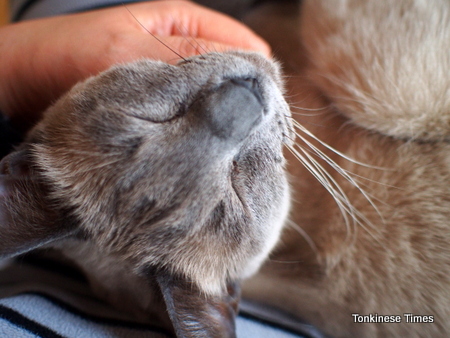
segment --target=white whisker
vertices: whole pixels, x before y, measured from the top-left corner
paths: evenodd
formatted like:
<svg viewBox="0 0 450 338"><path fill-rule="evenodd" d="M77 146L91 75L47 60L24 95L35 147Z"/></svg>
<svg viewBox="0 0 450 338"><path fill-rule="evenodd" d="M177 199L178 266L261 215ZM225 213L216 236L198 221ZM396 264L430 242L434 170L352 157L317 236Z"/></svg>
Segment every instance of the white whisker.
<svg viewBox="0 0 450 338"><path fill-rule="evenodd" d="M291 104L291 108L294 108L300 110L314 112L322 112L328 109L329 107L330 106L325 106L321 108L307 108L299 106L295 106ZM310 116L317 116L317 114L313 114Z"/></svg>
<svg viewBox="0 0 450 338"><path fill-rule="evenodd" d="M307 129L304 127L299 123L293 119L292 119L294 126L300 130L304 133L312 138L328 149L335 153L346 160L353 163L364 167L381 170L391 170L388 168L386 168L374 166L361 162L355 160L355 159L351 158L332 147L318 138Z"/></svg>
<svg viewBox="0 0 450 338"><path fill-rule="evenodd" d="M324 175L323 168L321 169L316 168L317 164L315 160L312 165L306 158L295 149L289 147L289 149L292 153L305 167L330 194L335 201L337 205L340 210L345 222L347 230L347 234L350 235L351 231L350 230L350 222L348 217L349 211L343 203L342 200L343 199L336 191Z"/></svg>
<svg viewBox="0 0 450 338"><path fill-rule="evenodd" d="M298 137L302 139L303 143L304 141L308 147L313 150L315 154L316 154L329 165L335 170L343 177L359 190L376 211L381 218L384 219L376 206L366 192L359 185L353 178L348 171L339 166L339 165L319 149L300 135L297 134Z"/></svg>
<svg viewBox="0 0 450 338"><path fill-rule="evenodd" d="M318 250L316 245L310 236L306 233L304 229L300 227L300 226L290 219L287 220L288 225L300 234L305 240L311 248L316 255L318 254Z"/></svg>
<svg viewBox="0 0 450 338"><path fill-rule="evenodd" d="M336 154L352 163L373 169L386 170L386 168L373 166L357 161L338 151L319 139L297 121L293 120L294 128L300 131L294 131L296 137L302 141L306 147L302 147L297 141L288 149L305 167L331 195L335 201L343 216L347 231L347 239L351 232L351 222L356 231L358 225L377 241L379 239L368 229L377 230L377 227L367 219L365 215L355 208L344 191L336 180L314 157L315 156L322 160L346 180L360 192L379 216L382 221L384 221L382 214L374 202L374 198L366 191L362 187L359 181L355 177L363 178L348 171L340 166L333 160L304 136L308 136ZM365 179L369 181L376 182L369 179Z"/></svg>

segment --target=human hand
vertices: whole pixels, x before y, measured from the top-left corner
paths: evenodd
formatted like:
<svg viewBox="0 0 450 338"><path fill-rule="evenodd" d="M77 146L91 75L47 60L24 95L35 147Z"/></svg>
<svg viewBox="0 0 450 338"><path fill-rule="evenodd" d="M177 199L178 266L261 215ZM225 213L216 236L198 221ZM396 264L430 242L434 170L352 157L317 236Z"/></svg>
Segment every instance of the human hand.
<svg viewBox="0 0 450 338"><path fill-rule="evenodd" d="M25 129L38 120L43 110L78 81L104 70L117 63L122 63L145 57L176 64L181 58L212 51L222 51L232 49L257 50L269 56L270 50L267 44L242 24L224 15L187 1L155 1L71 15L29 21L7 26L0 30L0 97L0 111L7 115L18 125Z"/></svg>

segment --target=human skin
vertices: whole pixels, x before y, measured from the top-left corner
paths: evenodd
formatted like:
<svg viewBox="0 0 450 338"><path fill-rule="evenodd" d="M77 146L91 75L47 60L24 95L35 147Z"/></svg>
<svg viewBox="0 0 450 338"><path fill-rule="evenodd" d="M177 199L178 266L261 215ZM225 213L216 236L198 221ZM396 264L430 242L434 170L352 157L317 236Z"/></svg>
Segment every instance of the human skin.
<svg viewBox="0 0 450 338"><path fill-rule="evenodd" d="M269 57L270 51L268 45L247 27L231 18L188 1L178 1L166 0L115 7L82 13L28 21L9 25L0 29L0 73L0 111L11 119L14 124L24 131L34 124L49 105L79 81L104 70L117 63L123 63L142 58L149 58L175 64L182 58L211 51L222 51L234 49L259 51Z"/></svg>

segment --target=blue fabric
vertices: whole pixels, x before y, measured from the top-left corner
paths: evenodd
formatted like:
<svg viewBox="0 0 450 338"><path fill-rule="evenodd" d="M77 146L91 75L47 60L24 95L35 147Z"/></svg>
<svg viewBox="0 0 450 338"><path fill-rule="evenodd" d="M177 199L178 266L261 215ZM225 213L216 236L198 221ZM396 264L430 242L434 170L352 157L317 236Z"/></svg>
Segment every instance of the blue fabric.
<svg viewBox="0 0 450 338"><path fill-rule="evenodd" d="M48 329L63 337L83 338L104 337L134 337L138 338L142 337L163 338L170 337L166 334L158 333L158 329L155 329L150 326L137 326L134 328L132 323L126 323L117 321L117 323L105 321L95 321L88 317L84 317L78 313L72 313L67 309L41 295L29 294L24 294L7 298L0 300L0 304L16 313L20 314L41 326L40 330L36 329L34 334L38 336L45 330L43 328ZM26 325L24 329L28 333L31 330ZM0 335L3 337L15 337L8 335ZM17 327L20 324L15 323ZM2 332L2 328L0 328L0 333ZM2 310L0 307L0 315Z"/></svg>
<svg viewBox="0 0 450 338"><path fill-rule="evenodd" d="M24 294L0 300L0 305L22 315L41 326L41 330L36 329L36 333L30 333L29 328L22 328L17 323L13 324L13 320L4 320L3 324L0 320L0 336L3 337L35 337L39 335L43 328L49 329L57 335L65 337L81 338L108 337L137 337L165 338L170 337L168 334L158 333L158 329L150 326L143 326L136 325L134 328L132 323L127 323L119 322L115 323L105 320L103 323L94 321L79 314L75 314L48 299L44 295L28 294ZM239 317L236 324L237 326L238 337L289 338L298 338L299 336L259 322L247 318ZM3 310L0 306L0 318Z"/></svg>
<svg viewBox="0 0 450 338"><path fill-rule="evenodd" d="M299 335L283 330L279 328L258 322L254 320L244 318L241 316L237 318L236 326L238 338L252 337L275 338L297 338L304 337Z"/></svg>
<svg viewBox="0 0 450 338"><path fill-rule="evenodd" d="M0 318L0 336L3 337L25 338L36 338L36 335L11 323L8 321Z"/></svg>
<svg viewBox="0 0 450 338"><path fill-rule="evenodd" d="M63 265L57 265L51 266L30 261L22 258L0 269L0 337L32 337L59 338L63 337L78 338L101 338L110 337L118 338L133 337L166 338L171 337L170 332L160 326L156 318L144 323L135 321L133 317L127 313L122 312L99 299L92 293L86 281L79 272ZM276 315L271 323L270 318L271 314L265 310L264 316L258 315L258 311L244 310L237 319L236 325L238 338L299 338L306 337L286 325L278 325ZM253 305L246 308L251 309Z"/></svg>

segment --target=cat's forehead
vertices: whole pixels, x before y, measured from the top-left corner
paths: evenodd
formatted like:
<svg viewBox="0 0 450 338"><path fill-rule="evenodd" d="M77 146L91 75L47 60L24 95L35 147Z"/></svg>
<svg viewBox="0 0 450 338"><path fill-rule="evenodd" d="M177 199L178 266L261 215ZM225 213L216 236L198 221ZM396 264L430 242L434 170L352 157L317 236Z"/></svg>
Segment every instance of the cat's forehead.
<svg viewBox="0 0 450 338"><path fill-rule="evenodd" d="M194 57L181 61L178 65L181 71L193 72L198 71L208 71L212 74L216 74L219 76L223 76L228 74L232 74L238 76L240 72L243 75L256 76L266 74L275 78L279 76L279 68L276 63L267 59L258 53L237 52L217 53L211 53Z"/></svg>
<svg viewBox="0 0 450 338"><path fill-rule="evenodd" d="M163 62L145 59L137 62L126 65L121 65L113 69L111 73L106 76L115 82L115 76L120 77L134 73L132 77L138 80L145 78L147 82L152 82L160 86L169 83L192 88L215 82L219 82L224 79L240 77L245 78L256 78L260 81L273 81L279 86L281 86L280 72L278 64L274 61L267 59L259 53L236 52L218 53L211 53L192 57L181 60L177 65L171 65Z"/></svg>
<svg viewBox="0 0 450 338"><path fill-rule="evenodd" d="M172 65L159 61L145 59L135 62L116 66L74 88L70 99L75 106L77 111L83 112L83 116L99 114L98 109L102 110L104 115L120 114L120 112L149 121L158 122L168 121L176 116L180 116L198 99L216 90L225 82L233 79L254 80L257 86L261 96L268 106L272 106L272 101L282 101L281 97L283 89L279 68L276 62L267 59L259 53L237 52L212 53L184 59L176 65Z"/></svg>

